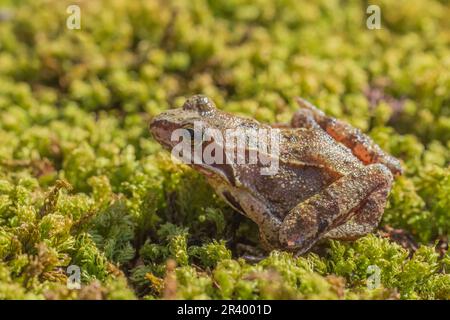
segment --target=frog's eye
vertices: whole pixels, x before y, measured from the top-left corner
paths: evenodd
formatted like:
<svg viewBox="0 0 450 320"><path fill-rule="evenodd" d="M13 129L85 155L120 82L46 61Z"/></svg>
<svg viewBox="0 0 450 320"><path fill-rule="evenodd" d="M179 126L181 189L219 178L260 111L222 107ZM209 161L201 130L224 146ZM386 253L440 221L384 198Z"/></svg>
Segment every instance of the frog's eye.
<svg viewBox="0 0 450 320"><path fill-rule="evenodd" d="M203 141L201 132L196 132L192 126L190 125L186 125L182 127L188 133L190 140L192 146L194 146L202 143Z"/></svg>
<svg viewBox="0 0 450 320"><path fill-rule="evenodd" d="M196 111L202 114L205 114L215 109L215 106L211 99L203 95L195 95L186 100L186 101L183 106L183 110L187 110Z"/></svg>

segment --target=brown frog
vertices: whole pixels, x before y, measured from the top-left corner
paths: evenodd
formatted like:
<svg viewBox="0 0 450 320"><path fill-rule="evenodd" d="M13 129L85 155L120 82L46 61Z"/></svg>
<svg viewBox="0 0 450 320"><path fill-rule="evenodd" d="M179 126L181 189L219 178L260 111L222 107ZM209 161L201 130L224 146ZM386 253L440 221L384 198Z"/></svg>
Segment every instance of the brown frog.
<svg viewBox="0 0 450 320"><path fill-rule="evenodd" d="M382 215L394 176L402 173L402 169L398 160L387 154L367 136L357 129L346 123L328 116L308 102L300 98L296 99L301 108L294 114L290 125L269 126L248 118L240 117L218 110L210 99L199 94L188 99L181 109L168 110L154 118L149 127L155 139L167 149L171 149L178 143L170 138L173 131L182 128L188 130L195 142L193 128L195 122L201 122L204 127L217 129L223 133L226 129L259 128L270 129L276 127L280 132L279 149L279 168L276 174L263 176L260 172L261 163L251 164L215 164L199 163L190 165L204 174L217 193L223 197L233 208L251 219L259 226L262 242L267 249L279 249L303 253L307 251L319 240L324 238L352 240L371 232L378 224ZM216 141L199 141L205 146Z"/></svg>

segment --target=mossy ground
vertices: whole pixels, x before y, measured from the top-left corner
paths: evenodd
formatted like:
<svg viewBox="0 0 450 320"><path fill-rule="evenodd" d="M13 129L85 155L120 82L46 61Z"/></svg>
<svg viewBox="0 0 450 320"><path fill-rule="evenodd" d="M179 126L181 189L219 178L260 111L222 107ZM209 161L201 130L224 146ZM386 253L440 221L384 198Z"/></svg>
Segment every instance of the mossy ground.
<svg viewBox="0 0 450 320"><path fill-rule="evenodd" d="M366 29L366 1L231 0L198 1L1 1L0 37L0 299L60 299L199 298L266 299L279 298L364 299L369 298L450 299L450 255L446 250L450 224L450 8L445 0L423 0L373 1L381 7L382 30ZM343 119L369 133L387 151L401 159L407 172L395 182L381 227L401 229L398 238L410 249L405 249L384 233L369 235L354 242L327 241L315 252L296 259L290 254L275 251L257 264L242 260L242 247L259 245L255 225L233 211L216 197L204 179L191 169L171 162L170 158L150 136L147 127L150 118L169 107L177 107L189 95L200 92L211 96L220 108L266 122L287 121L296 109L293 96L304 96L333 116ZM66 29L67 5L75 3L81 7L81 30ZM66 289L68 265L80 266L83 286L81 290ZM376 289L367 288L368 266L380 267L381 285Z"/></svg>

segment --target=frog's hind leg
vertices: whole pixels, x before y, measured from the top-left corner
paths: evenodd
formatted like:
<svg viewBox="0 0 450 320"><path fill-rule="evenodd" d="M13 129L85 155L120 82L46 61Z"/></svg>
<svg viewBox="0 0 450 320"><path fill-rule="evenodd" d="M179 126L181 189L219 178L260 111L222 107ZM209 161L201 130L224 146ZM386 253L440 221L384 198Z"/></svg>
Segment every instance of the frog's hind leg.
<svg viewBox="0 0 450 320"><path fill-rule="evenodd" d="M385 200L378 200L387 194L387 190L389 190L393 179L391 172L382 164L370 164L342 177L328 186L327 188L294 207L285 218L280 228L279 237L280 243L289 250L295 250L300 254L305 252L311 248L318 240L335 228L349 221L353 214L365 206L370 210L370 206L384 206ZM372 196L373 200L367 201Z"/></svg>
<svg viewBox="0 0 450 320"><path fill-rule="evenodd" d="M343 240L354 240L371 232L377 227L381 219L388 196L391 184L389 180L387 180L369 196L361 208L355 210L354 215L349 221L331 230L325 234L324 238Z"/></svg>
<svg viewBox="0 0 450 320"><path fill-rule="evenodd" d="M292 121L292 125L298 124L302 124L306 119L304 115L308 115L307 118L312 117L318 125L336 140L351 149L353 154L365 164L381 163L385 165L394 175L402 173L402 169L399 161L395 158L387 154L369 137L356 128L340 120L330 117L313 105L307 101L301 98L295 99L301 108L294 116Z"/></svg>

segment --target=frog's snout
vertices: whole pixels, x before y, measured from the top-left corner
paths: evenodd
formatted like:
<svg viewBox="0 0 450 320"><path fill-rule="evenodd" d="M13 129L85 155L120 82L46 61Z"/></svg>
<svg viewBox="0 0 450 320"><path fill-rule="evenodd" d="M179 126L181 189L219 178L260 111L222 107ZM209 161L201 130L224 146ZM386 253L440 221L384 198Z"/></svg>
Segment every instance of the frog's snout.
<svg viewBox="0 0 450 320"><path fill-rule="evenodd" d="M167 142L170 137L170 133L171 131L169 127L169 123L161 117L157 116L158 117L153 118L150 123L149 126L149 130L153 137L155 139L159 142L163 144Z"/></svg>

